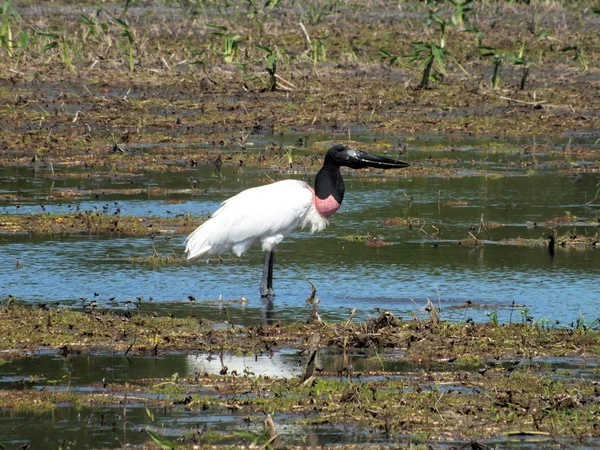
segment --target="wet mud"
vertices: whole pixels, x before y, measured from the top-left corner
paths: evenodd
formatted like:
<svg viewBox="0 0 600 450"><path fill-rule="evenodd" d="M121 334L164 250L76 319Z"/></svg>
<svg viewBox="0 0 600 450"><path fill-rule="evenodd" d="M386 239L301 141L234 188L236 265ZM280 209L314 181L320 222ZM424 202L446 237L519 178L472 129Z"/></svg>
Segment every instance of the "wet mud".
<svg viewBox="0 0 600 450"><path fill-rule="evenodd" d="M414 164L399 175L370 170L353 177L360 184L396 177L407 179L485 177L491 180L551 173L577 182L600 174L600 106L598 14L587 2L475 2L460 15L450 2L437 2L435 11L422 2L225 2L132 2L100 5L75 2L31 4L17 0L5 3L0 34L0 165L8 171L2 175L0 234L8 236L94 235L155 237L187 234L206 218L168 213L169 217L121 215L113 198L157 198L170 206L204 194L193 171L209 167L217 180L223 167L260 172L266 184L272 174L311 178L320 167L322 154L334 142L344 142ZM503 324L490 312L490 323L450 322L439 319L439 309L429 301L426 320L379 311L369 320L325 321L314 311L296 322L240 326L196 316L194 297L175 314L154 311L141 297L108 309L83 296L78 306L47 302L27 306L11 295L1 298L0 373L15 373L0 377L0 416L9 426L0 428L0 447L18 448L46 436L32 446L117 448L130 444L145 448L260 446L266 448L334 446L432 448L556 447L591 448L600 446L600 338L596 316L567 323L536 321L524 313ZM483 220L469 229L466 238L443 241L442 227L412 214L384 219L380 226L410 228L434 244L545 246L549 249L598 249L598 191L584 200L590 217L546 216L528 225L546 230L541 238L489 238L489 231L504 224ZM291 353L285 372L234 366L235 358L276 361ZM108 210L45 212L47 205L73 204L90 199L110 202ZM183 264L183 255L162 256L152 244L153 255L131 258L132 263ZM132 185L146 176L186 177L186 186ZM395 244L372 234L351 234L340 239L376 248ZM52 185L43 196L33 196L17 184L22 178ZM109 371L96 367L85 380L79 378L82 368L110 355ZM469 200L441 199L438 208L468 208ZM487 305L469 301L457 309L483 309ZM40 206L41 212L21 213L21 204ZM241 298L210 305L224 309ZM107 186L78 187L102 179ZM116 360L128 367L116 377ZM422 77L429 61L433 61L430 77ZM168 361L160 370L145 364ZM464 143L478 136L487 143ZM139 365L145 374L126 371Z"/></svg>

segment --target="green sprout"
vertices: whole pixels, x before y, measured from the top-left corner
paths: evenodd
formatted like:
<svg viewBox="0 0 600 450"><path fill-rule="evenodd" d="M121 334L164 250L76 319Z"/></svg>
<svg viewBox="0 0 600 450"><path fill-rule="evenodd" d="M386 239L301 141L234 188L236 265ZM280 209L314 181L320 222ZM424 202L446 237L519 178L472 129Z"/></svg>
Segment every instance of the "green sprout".
<svg viewBox="0 0 600 450"><path fill-rule="evenodd" d="M72 44L64 35L59 33L56 26L52 26L47 29L47 31L41 32L37 32L38 36L48 39L50 41L41 49L45 52L55 49L57 50L65 67L73 74L76 72L72 62Z"/></svg>
<svg viewBox="0 0 600 450"><path fill-rule="evenodd" d="M126 38L128 59L129 71L132 72L134 71L135 62L134 55L134 38L129 26L126 22L116 17L112 17L113 22L117 25L122 29L121 36Z"/></svg>
<svg viewBox="0 0 600 450"><path fill-rule="evenodd" d="M311 48L309 54L313 62L313 66L316 70L316 66L319 60L324 62L326 59L326 52L324 43L320 39L316 39L311 42Z"/></svg>
<svg viewBox="0 0 600 450"><path fill-rule="evenodd" d="M149 436L152 440L156 444L162 449L169 450L175 449L178 445L177 444L154 432L148 429L146 429L146 431Z"/></svg>
<svg viewBox="0 0 600 450"><path fill-rule="evenodd" d="M468 26L464 28L465 33L466 32L473 33L475 37L477 47L480 48L483 46L483 32L476 27L474 26Z"/></svg>
<svg viewBox="0 0 600 450"><path fill-rule="evenodd" d="M506 54L504 52L500 53L496 48L484 46L479 48L482 58L491 58L493 63L493 73L491 79L491 89L496 89L499 87L501 78L501 67L503 63L507 58Z"/></svg>
<svg viewBox="0 0 600 450"><path fill-rule="evenodd" d="M256 0L247 0L248 3L251 10L248 14L252 17L262 12L268 14L279 4L281 0L267 0L263 8L260 7L260 3Z"/></svg>
<svg viewBox="0 0 600 450"><path fill-rule="evenodd" d="M104 33L108 32L109 26L107 23L101 22L97 19L101 11L100 9L93 13L88 16L82 14L79 18L79 22L85 29L83 36L83 42L87 41L89 37L94 36L99 36L101 31Z"/></svg>
<svg viewBox="0 0 600 450"><path fill-rule="evenodd" d="M460 29L464 29L465 15L473 9L468 7L474 0L448 0L455 8L451 18L452 24Z"/></svg>
<svg viewBox="0 0 600 450"><path fill-rule="evenodd" d="M396 65L400 63L400 60L398 56L393 54L388 51L383 49L379 49L379 52L381 56L381 60L383 63L388 62L390 66Z"/></svg>
<svg viewBox="0 0 600 450"><path fill-rule="evenodd" d="M269 75L268 90L273 92L277 90L277 78L276 74L277 66L277 56L274 50L270 48L263 46L257 45L256 47L262 50L266 53L265 60L266 58L266 70Z"/></svg>
<svg viewBox="0 0 600 450"><path fill-rule="evenodd" d="M11 4L11 0L5 0L5 1L0 12L1 16L0 33L0 46L5 48L11 57L14 55L12 34L12 25L21 18Z"/></svg>
<svg viewBox="0 0 600 450"><path fill-rule="evenodd" d="M560 50L563 52L573 52L572 61L578 61L584 71L587 71L589 63L587 59L581 46L568 46Z"/></svg>
<svg viewBox="0 0 600 450"><path fill-rule="evenodd" d="M446 32L447 22L434 11L430 9L428 22L430 26L436 23L439 27L439 33L438 42L428 42L420 41L412 43L413 47L412 52L407 57L411 63L419 62L423 67L423 72L420 84L418 85L418 89L427 89L430 80L437 81L442 76L446 76L445 63L445 59L453 59L455 63L465 73L465 69L459 64L449 51L445 49L446 39Z"/></svg>
<svg viewBox="0 0 600 450"><path fill-rule="evenodd" d="M486 315L489 317L490 321L494 327L498 327L499 325L497 310L492 312L486 312Z"/></svg>
<svg viewBox="0 0 600 450"><path fill-rule="evenodd" d="M328 0L321 2L310 2L308 12L306 15L306 19L310 25L317 25L323 22L324 19L328 16L339 12L345 5L344 1L334 0Z"/></svg>
<svg viewBox="0 0 600 450"><path fill-rule="evenodd" d="M222 37L223 39L223 47L222 56L223 60L227 63L231 63L236 60L239 52L238 44L243 38L240 34L229 33L227 27L215 25L208 25L208 27L218 30L211 33L212 35Z"/></svg>
<svg viewBox="0 0 600 450"><path fill-rule="evenodd" d="M520 85L520 89L524 91L526 84L529 73L529 70L532 64L532 63L529 59L525 57L524 52L525 46L525 42L522 42L519 50L516 55L511 55L510 58L515 65L521 65L523 68L521 80Z"/></svg>
<svg viewBox="0 0 600 450"><path fill-rule="evenodd" d="M423 73L418 89L426 89L432 76L432 71L435 63L437 62L436 70L443 75L446 75L444 64L444 57L447 53L443 48L434 43L426 43L421 41L419 42L413 42L413 51L408 56L409 60L412 62L420 61L423 66Z"/></svg>

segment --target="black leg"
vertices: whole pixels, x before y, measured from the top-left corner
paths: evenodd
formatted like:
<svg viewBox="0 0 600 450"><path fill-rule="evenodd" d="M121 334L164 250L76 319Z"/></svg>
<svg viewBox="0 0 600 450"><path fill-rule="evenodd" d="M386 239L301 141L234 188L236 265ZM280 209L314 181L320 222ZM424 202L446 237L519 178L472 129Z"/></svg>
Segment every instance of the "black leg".
<svg viewBox="0 0 600 450"><path fill-rule="evenodd" d="M260 285L260 289L261 297L267 297L268 293L267 281L270 259L270 253L266 253L261 282Z"/></svg>
<svg viewBox="0 0 600 450"><path fill-rule="evenodd" d="M262 277L260 285L260 291L262 297L270 297L275 295L273 288L273 274L274 254L274 250L267 253L265 259Z"/></svg>
<svg viewBox="0 0 600 450"><path fill-rule="evenodd" d="M273 268L274 264L275 254L274 250L270 252L270 256L268 272L268 276L267 287L269 291L269 295L274 295L273 284Z"/></svg>

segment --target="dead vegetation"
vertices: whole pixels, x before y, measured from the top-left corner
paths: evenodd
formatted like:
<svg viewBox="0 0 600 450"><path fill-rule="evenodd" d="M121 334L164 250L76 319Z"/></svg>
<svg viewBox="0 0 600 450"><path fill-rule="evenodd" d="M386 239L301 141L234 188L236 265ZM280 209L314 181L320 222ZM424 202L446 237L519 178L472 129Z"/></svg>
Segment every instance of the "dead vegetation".
<svg viewBox="0 0 600 450"><path fill-rule="evenodd" d="M82 211L68 214L22 214L18 215L8 214L0 214L0 234L60 235L67 234L113 235L132 236L153 236L163 234L186 234L191 232L199 225L200 221L189 217L174 217L170 218L154 217L138 217L107 214L97 211Z"/></svg>
<svg viewBox="0 0 600 450"><path fill-rule="evenodd" d="M0 33L0 164L4 167L31 170L38 180L130 180L148 173L181 173L201 165L263 168L281 174L312 175L330 142L343 140L388 155L420 161L400 175L406 179L477 175L499 180L508 175L465 160L453 145L443 156L412 155L434 145L417 141L422 136L445 135L449 142L462 136L529 137L597 134L598 55L597 12L586 2L531 1L523 2L481 1L459 14L460 2L424 2L208 2L193 1L108 4L45 2L39 5L17 0L4 3ZM102 386L103 394L54 389L50 381L39 391L24 381L0 392L3 409L15 414L41 414L69 405L82 409L106 404L119 407L125 417L128 403L165 414L183 410L196 414L236 414L248 424L259 423L266 431L254 435L189 433L183 446L240 445L305 448L310 445L282 432L281 421L294 426L330 425L395 446L434 448L454 442L462 448L485 448L530 435L550 446L598 444L599 390L597 368L592 379L572 376L558 364L545 366L537 357L583 357L597 367L600 350L597 319L561 325L525 319L518 323L447 323L429 305L430 320L405 320L384 311L361 324L352 316L338 324L320 319L314 293L312 321L241 327L207 322L189 312L189 317L156 316L128 301L124 310L107 310L87 301L79 311L48 303L26 308L13 298L2 300L2 361L51 350L67 362L109 350L124 358L135 354L158 358L168 352L270 354L289 347L308 351L303 379L283 379L245 374L198 375L187 379L132 379L126 383ZM190 233L199 223L189 218L132 217L92 212L63 214L1 214L0 234L87 234L146 236ZM505 169L525 171L555 169L561 177L599 172L598 150L569 141L562 149L542 145L494 144L480 148L491 157L503 152L521 153L523 157L501 162ZM69 202L106 195L171 197L198 193L194 179L182 189L113 187L109 190L51 189L44 201ZM405 227L434 242L442 238L442 227L418 217L390 217L381 225ZM598 237L574 233L553 236L555 248L598 248ZM482 221L466 231L462 245L488 245L494 223ZM377 364L364 372L351 364L348 354L361 351ZM497 240L497 244L550 246L550 238ZM551 228L577 225L575 217L559 217L535 224ZM378 248L391 243L368 234L344 237ZM327 348L339 357L338 365L325 371L319 359ZM160 264L180 263L181 258L157 255L132 261ZM2 192L0 201L17 205L29 199L20 192ZM377 182L384 175L373 170L355 179ZM447 209L472 206L468 201L437 202ZM279 134L291 132L298 136L295 142L280 143ZM154 436L155 444L165 449L176 445ZM389 364L395 359L407 365L400 371Z"/></svg>

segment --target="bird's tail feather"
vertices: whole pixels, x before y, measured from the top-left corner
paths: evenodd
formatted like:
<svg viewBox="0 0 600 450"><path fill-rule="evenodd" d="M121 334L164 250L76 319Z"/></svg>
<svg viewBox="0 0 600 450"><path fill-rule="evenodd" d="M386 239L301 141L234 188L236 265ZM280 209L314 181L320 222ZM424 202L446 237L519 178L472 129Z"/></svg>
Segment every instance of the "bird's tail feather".
<svg viewBox="0 0 600 450"><path fill-rule="evenodd" d="M184 243L186 246L185 253L186 251L186 259L190 261L194 260L207 253L211 253L212 246L209 241L210 234L206 228L207 221L206 223L199 227L187 237Z"/></svg>

